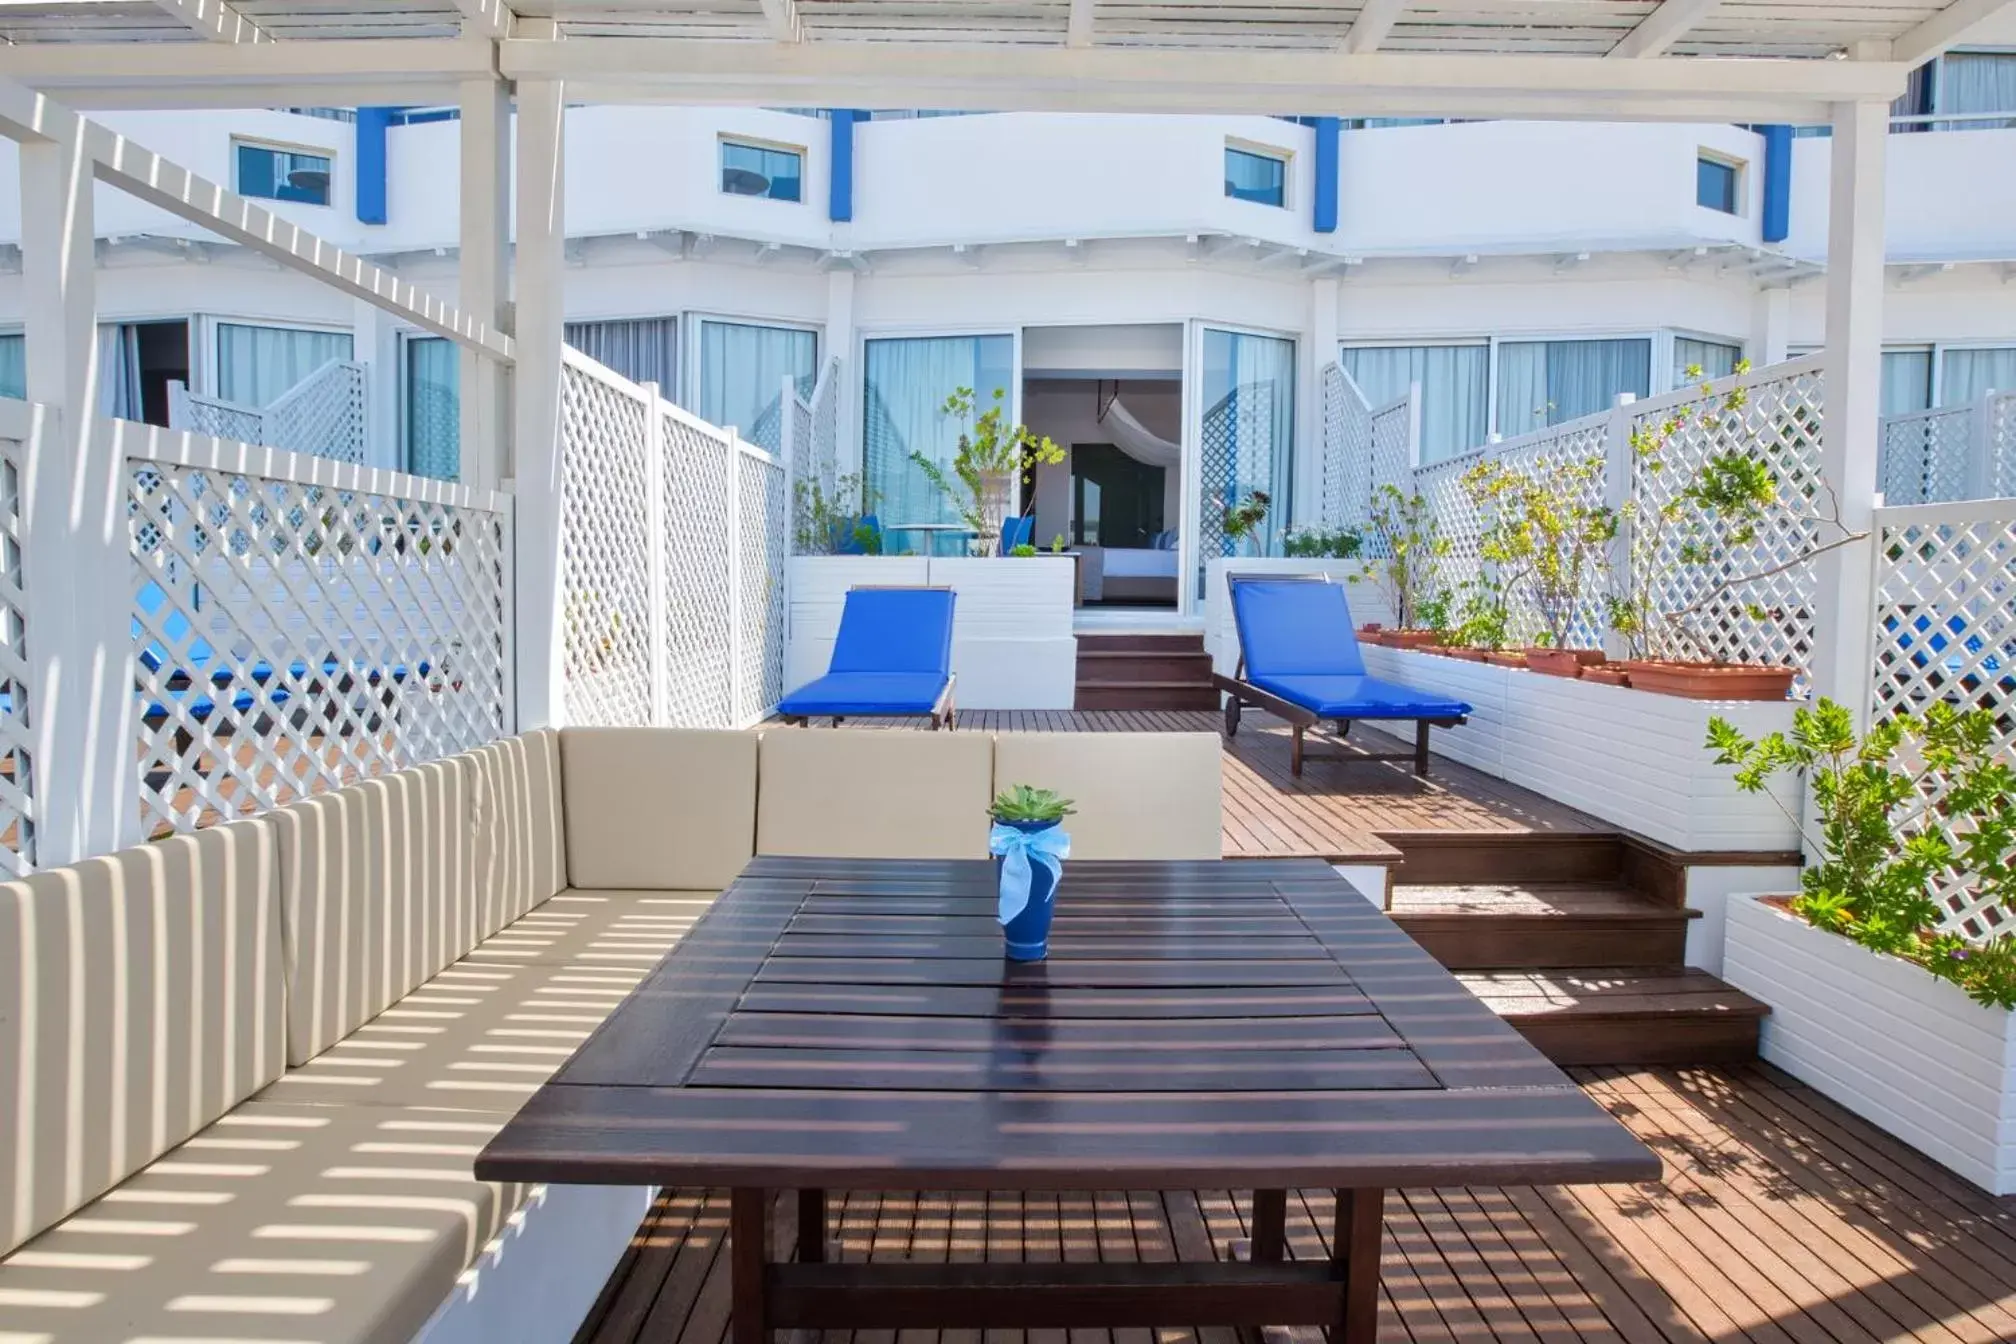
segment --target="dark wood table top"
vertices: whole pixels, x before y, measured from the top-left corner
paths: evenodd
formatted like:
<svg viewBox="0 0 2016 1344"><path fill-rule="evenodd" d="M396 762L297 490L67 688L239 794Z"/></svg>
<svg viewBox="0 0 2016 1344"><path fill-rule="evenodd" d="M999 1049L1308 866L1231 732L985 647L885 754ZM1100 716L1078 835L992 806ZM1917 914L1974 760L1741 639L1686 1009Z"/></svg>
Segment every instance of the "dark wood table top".
<svg viewBox="0 0 2016 1344"><path fill-rule="evenodd" d="M1658 1159L1321 861L1066 862L1047 963L1003 961L992 862L758 858L671 953L483 1151L475 1173L485 1180L879 1189L1360 1188L1630 1181L1656 1178Z"/></svg>

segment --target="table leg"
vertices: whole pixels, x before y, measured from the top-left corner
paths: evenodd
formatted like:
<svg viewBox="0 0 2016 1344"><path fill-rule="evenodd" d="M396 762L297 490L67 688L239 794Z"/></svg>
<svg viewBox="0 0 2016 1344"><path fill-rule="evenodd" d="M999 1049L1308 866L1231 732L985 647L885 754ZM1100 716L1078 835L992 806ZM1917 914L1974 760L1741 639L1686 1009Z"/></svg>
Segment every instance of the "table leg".
<svg viewBox="0 0 2016 1344"><path fill-rule="evenodd" d="M801 1189L798 1193L797 1216L797 1259L800 1264L824 1263L826 1256L827 1198L824 1189Z"/></svg>
<svg viewBox="0 0 2016 1344"><path fill-rule="evenodd" d="M1383 1190L1337 1190L1332 1260L1345 1283L1343 1315L1332 1337L1332 1344L1375 1344L1380 1293L1380 1265L1383 1224Z"/></svg>
<svg viewBox="0 0 2016 1344"><path fill-rule="evenodd" d="M765 1293L765 1268L767 1257L769 1190L738 1187L732 1190L729 1248L731 1261L732 1315L732 1344L767 1344L768 1332Z"/></svg>
<svg viewBox="0 0 2016 1344"><path fill-rule="evenodd" d="M1253 1197L1251 1228L1252 1243L1250 1257L1252 1263L1281 1262L1285 1255L1286 1190L1278 1189L1255 1190Z"/></svg>

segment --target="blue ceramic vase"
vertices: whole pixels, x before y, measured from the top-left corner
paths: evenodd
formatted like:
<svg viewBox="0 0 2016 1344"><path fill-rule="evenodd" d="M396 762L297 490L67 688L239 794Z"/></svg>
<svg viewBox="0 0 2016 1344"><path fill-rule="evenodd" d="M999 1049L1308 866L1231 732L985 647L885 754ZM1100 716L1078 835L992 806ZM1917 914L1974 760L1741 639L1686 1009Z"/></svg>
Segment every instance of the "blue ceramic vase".
<svg viewBox="0 0 2016 1344"><path fill-rule="evenodd" d="M1009 960L1028 962L1043 961L1047 955L1047 944L1053 917L1056 880L1048 866L1042 863L1032 863L1029 899L1023 910L1003 926L1005 954ZM1057 828L1061 821L1009 821L996 823L1030 834ZM996 855L995 870L997 888L1004 859Z"/></svg>

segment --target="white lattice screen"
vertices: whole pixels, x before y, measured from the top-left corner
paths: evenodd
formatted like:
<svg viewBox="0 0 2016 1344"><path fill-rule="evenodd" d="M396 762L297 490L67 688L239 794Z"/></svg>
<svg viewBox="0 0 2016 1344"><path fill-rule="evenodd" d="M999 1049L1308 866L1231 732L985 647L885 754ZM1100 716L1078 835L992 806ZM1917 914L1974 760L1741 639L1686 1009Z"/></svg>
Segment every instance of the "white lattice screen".
<svg viewBox="0 0 2016 1344"><path fill-rule="evenodd" d="M2004 753L2016 753L2016 500L2002 500L1879 510L1876 516L1874 639L1869 709L1877 719L1901 713L1921 714L1932 703L1987 710L1995 716L1997 742ZM1948 912L1944 927L1976 939L2012 932L2000 908L1978 901L1967 873L1948 872L1935 893ZM1927 797L1925 808L1934 809L1937 799Z"/></svg>
<svg viewBox="0 0 2016 1344"><path fill-rule="evenodd" d="M1989 428L1993 486L1992 490L1994 497L2007 498L2016 497L2016 391L1991 395L1989 399L1985 418Z"/></svg>
<svg viewBox="0 0 2016 1344"><path fill-rule="evenodd" d="M1371 409L1349 374L1336 363L1328 363L1320 370L1321 420L1321 520L1324 527L1332 529L1362 524L1372 492L1373 423Z"/></svg>
<svg viewBox="0 0 2016 1344"><path fill-rule="evenodd" d="M252 472L272 460L241 445L192 441L169 456L129 453L126 476L134 588L135 662L143 827L151 834L187 830L476 746L502 735L506 724L509 498L450 485L297 458L276 475Z"/></svg>
<svg viewBox="0 0 2016 1344"><path fill-rule="evenodd" d="M34 865L35 782L30 751L30 690L27 659L28 609L24 588L22 538L22 444L15 440L0 440L0 871L16 876Z"/></svg>
<svg viewBox="0 0 2016 1344"><path fill-rule="evenodd" d="M263 445L342 462L361 464L368 460L367 372L363 364L350 361L328 361L263 409L196 394L176 384L170 398L170 421L172 428L233 441Z"/></svg>
<svg viewBox="0 0 2016 1344"><path fill-rule="evenodd" d="M784 567L789 521L787 472L778 458L704 422L570 348L565 355L562 388L564 655L568 722L591 725L727 726L759 720L782 697ZM792 413L783 433L795 436L802 421Z"/></svg>
<svg viewBox="0 0 2016 1344"><path fill-rule="evenodd" d="M1973 445L1973 412L1967 408L1942 408L1887 418L1882 427L1878 484L1888 504L1909 505L1959 499L1967 497L1969 456Z"/></svg>

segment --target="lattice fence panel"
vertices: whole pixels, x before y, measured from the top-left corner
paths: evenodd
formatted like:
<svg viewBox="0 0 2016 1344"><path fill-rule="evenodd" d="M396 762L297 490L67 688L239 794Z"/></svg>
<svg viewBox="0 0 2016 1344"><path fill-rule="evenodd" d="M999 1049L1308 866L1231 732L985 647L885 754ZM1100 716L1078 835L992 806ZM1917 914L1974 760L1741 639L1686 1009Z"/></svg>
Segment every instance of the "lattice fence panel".
<svg viewBox="0 0 2016 1344"><path fill-rule="evenodd" d="M1384 407L1375 409L1370 414L1370 446L1366 472L1366 487L1361 510L1367 522L1381 486L1391 484L1405 494L1412 494L1418 489L1413 465L1416 455L1414 438L1415 420L1411 399L1404 397ZM1366 535L1366 555L1385 556L1386 549L1382 538Z"/></svg>
<svg viewBox="0 0 2016 1344"><path fill-rule="evenodd" d="M17 440L0 440L0 872L16 876L32 868L34 861L35 794L30 741L30 689L27 660L28 609L24 590L22 533L22 447Z"/></svg>
<svg viewBox="0 0 2016 1344"><path fill-rule="evenodd" d="M648 400L634 387L570 352L561 375L562 478L564 491L562 580L565 689L568 722L583 725L640 725L652 723L650 624L651 539ZM713 514L678 514L679 525L707 529Z"/></svg>
<svg viewBox="0 0 2016 1344"><path fill-rule="evenodd" d="M1983 506L1949 506L1878 513L1875 589L1875 638L1870 707L1877 719L1903 713L1920 714L1933 702L1987 710L1995 716L1998 743L2003 753L2016 753L2016 503L1998 500ZM1979 939L2015 931L2000 907L1978 900L1970 874L1950 871L1940 878L1935 894L1948 911L1943 927ZM1937 797L1927 796L1922 811L1937 815Z"/></svg>
<svg viewBox="0 0 2016 1344"><path fill-rule="evenodd" d="M1575 489L1563 502L1573 507L1595 509L1605 504L1603 472L1610 417L1601 415L1577 420L1499 447L1494 455L1506 469L1532 480L1574 481ZM1568 628L1568 647L1600 648L1608 624L1605 604L1611 576L1599 561L1591 564L1583 577L1580 596ZM1513 646L1533 645L1547 626L1540 609L1523 584L1506 595L1510 612L1509 640Z"/></svg>
<svg viewBox="0 0 2016 1344"><path fill-rule="evenodd" d="M1326 364L1321 371L1322 427L1322 525L1331 529L1363 524L1372 490L1373 428L1371 409L1353 380L1338 364Z"/></svg>
<svg viewBox="0 0 2016 1344"><path fill-rule="evenodd" d="M262 443L265 431L264 415L261 410L179 389L170 394L171 426L176 429L236 442Z"/></svg>
<svg viewBox="0 0 2016 1344"><path fill-rule="evenodd" d="M505 721L507 523L505 514L468 494L416 481L365 476L321 485L234 470L222 456L204 466L136 457L127 464L129 535L133 557L142 821L151 835L195 828L480 745L501 735Z"/></svg>
<svg viewBox="0 0 2016 1344"><path fill-rule="evenodd" d="M771 710L782 697L784 689L786 481L782 466L773 459L739 448L736 454L736 503L738 518L737 648L739 661L735 683L734 722L750 722Z"/></svg>
<svg viewBox="0 0 2016 1344"><path fill-rule="evenodd" d="M322 367L272 403L264 412L264 437L255 441L293 451L355 464L367 461L367 418L366 371L362 364L337 360Z"/></svg>
<svg viewBox="0 0 2016 1344"><path fill-rule="evenodd" d="M665 617L663 624L666 722L678 727L725 727L733 721L730 648L735 602L730 590L727 539L731 509L735 503L730 480L730 445L725 435L660 404L660 425Z"/></svg>
<svg viewBox="0 0 2016 1344"><path fill-rule="evenodd" d="M1634 419L1634 428L1651 428L1675 415L1683 425L1659 455L1663 470L1644 458L1635 461L1632 488L1642 517L1650 517L1669 503L1712 455L1732 450L1762 456L1777 484L1780 503L1751 542L1721 547L1726 559L1718 566L1691 563L1684 555L1684 539L1671 528L1662 541L1634 547L1633 579L1666 612L1683 612L1688 639L1656 621L1646 640L1655 654L1791 666L1802 670L1794 695L1806 694L1805 674L1813 645L1815 580L1812 565L1793 564L1772 575L1763 572L1787 563L1827 537L1809 511L1823 504L1820 440L1824 385L1817 360L1768 369L1750 379L1742 406L1727 410L1724 390L1650 408ZM1765 575L1723 590L1730 577Z"/></svg>
<svg viewBox="0 0 2016 1344"><path fill-rule="evenodd" d="M2005 498L2016 497L2016 392L1996 394L1990 398L1988 413L1990 463L1994 497Z"/></svg>
<svg viewBox="0 0 2016 1344"><path fill-rule="evenodd" d="M1969 459L1974 447L1972 440L1974 413L1971 407L1929 410L1890 418L1883 421L1879 466L1879 488L1890 505L1910 505L1963 499L1969 496Z"/></svg>

